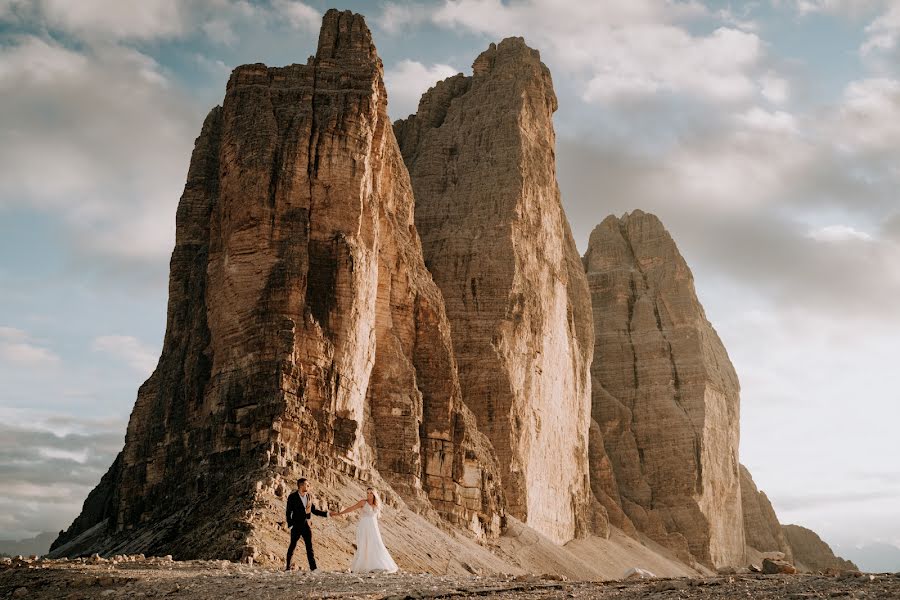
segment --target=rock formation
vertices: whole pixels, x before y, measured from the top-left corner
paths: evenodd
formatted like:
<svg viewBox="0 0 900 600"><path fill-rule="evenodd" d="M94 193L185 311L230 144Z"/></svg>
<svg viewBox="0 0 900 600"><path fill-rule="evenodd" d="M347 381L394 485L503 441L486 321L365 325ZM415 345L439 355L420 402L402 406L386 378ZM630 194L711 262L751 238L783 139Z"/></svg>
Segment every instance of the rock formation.
<svg viewBox="0 0 900 600"><path fill-rule="evenodd" d="M411 178L416 200L415 218L427 265L444 296L464 400L475 414L479 427L491 440L499 458L509 512L560 544L588 529L588 447L590 371L593 338L589 295L583 270L560 200L555 171L555 136L551 119L557 103L548 69L521 38L508 38L484 51L473 63L473 76L458 75L439 82L422 97L416 114L393 125Z"/></svg>
<svg viewBox="0 0 900 600"><path fill-rule="evenodd" d="M743 516L745 541L747 546L751 549L761 553L770 552L782 552L787 561L794 562L791 548L785 537L775 512L768 498L764 492L758 490L748 470L744 465L740 465L741 483L741 501Z"/></svg>
<svg viewBox="0 0 900 600"><path fill-rule="evenodd" d="M412 188L387 116L382 66L362 16L331 10L324 17L316 55L305 64L272 69L261 64L239 66L231 75L222 107L211 110L197 139L176 219L176 247L172 253L166 335L159 365L140 390L128 426L124 450L85 504L84 512L54 544L58 554L86 551L170 553L178 558L209 557L237 559L251 555L261 528L276 530L284 495L301 474L333 487L346 480L386 481L409 506L481 533L497 533L503 500L492 450L463 403L441 294L425 267L414 222Z"/></svg>
<svg viewBox="0 0 900 600"><path fill-rule="evenodd" d="M843 570L847 569L858 570L857 566L852 562L836 556L828 544L821 539L816 533L804 527L796 525L784 525L783 530L786 538L792 550L794 560L799 569L805 570L822 571L830 568Z"/></svg>
<svg viewBox="0 0 900 600"><path fill-rule="evenodd" d="M609 216L593 230L584 259L593 305L595 345L592 369L592 417L600 429L593 437L592 456L607 455L611 466L592 470L594 488L601 488L618 504L637 529L676 551L685 560L695 559L716 567L742 564L744 544L738 452L739 432L739 383L723 345L707 319L695 293L692 274L667 231L655 216L636 210L619 218Z"/></svg>

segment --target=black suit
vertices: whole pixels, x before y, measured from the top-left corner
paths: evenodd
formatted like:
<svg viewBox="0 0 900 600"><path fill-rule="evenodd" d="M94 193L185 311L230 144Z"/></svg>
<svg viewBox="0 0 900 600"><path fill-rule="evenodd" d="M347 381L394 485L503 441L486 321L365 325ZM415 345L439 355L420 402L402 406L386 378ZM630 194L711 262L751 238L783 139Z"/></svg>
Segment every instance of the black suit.
<svg viewBox="0 0 900 600"><path fill-rule="evenodd" d="M312 534L308 520L310 516L306 511L298 491L294 491L288 496L286 512L287 525L291 530L290 544L287 551L286 566L290 568L292 556L299 538L303 538L305 544L310 570L316 570L316 565L312 543ZM328 517L327 511L319 510L312 503L310 513L320 517Z"/></svg>

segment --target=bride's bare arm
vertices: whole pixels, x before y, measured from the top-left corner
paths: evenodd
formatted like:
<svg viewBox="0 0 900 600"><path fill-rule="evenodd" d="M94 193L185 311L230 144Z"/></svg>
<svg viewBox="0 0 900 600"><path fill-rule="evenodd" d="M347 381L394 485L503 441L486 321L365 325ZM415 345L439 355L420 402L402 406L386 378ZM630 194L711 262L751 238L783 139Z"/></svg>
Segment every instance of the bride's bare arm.
<svg viewBox="0 0 900 600"><path fill-rule="evenodd" d="M345 509L333 514L333 516L339 516L359 509L363 507L366 501L361 499L360 501L353 505Z"/></svg>

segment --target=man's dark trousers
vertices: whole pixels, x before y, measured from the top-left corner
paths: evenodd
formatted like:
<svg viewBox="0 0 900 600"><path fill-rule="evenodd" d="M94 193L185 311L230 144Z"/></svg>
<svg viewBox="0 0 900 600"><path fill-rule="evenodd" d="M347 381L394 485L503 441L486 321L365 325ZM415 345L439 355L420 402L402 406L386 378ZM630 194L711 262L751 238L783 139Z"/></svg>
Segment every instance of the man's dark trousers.
<svg viewBox="0 0 900 600"><path fill-rule="evenodd" d="M291 529L290 543L287 552L287 558L286 560L288 568L290 566L293 554L298 541L302 537L305 547L310 570L314 570L317 568L315 560L312 542L312 533L308 523L305 519L301 523L295 524Z"/></svg>

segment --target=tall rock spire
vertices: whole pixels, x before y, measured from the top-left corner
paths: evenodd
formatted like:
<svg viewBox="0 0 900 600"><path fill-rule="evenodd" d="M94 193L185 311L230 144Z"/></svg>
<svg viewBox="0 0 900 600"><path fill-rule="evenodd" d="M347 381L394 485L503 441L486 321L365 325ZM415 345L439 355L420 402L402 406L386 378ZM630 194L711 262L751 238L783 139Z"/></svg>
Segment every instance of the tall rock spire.
<svg viewBox="0 0 900 600"><path fill-rule="evenodd" d="M609 457L613 479L605 474L595 486L607 491L608 498L617 501L635 527L676 551L686 562L693 558L711 566L740 565L744 559L744 536L738 456L739 434L739 383L727 354L697 298L691 272L659 218L636 210L621 217L609 216L593 230L584 259L592 298L595 330L592 416L600 431L591 441L605 448L591 447L592 455Z"/></svg>
<svg viewBox="0 0 900 600"><path fill-rule="evenodd" d="M259 64L237 67L230 78L223 106L212 110L196 143L187 182L176 216L177 240L172 257L166 334L159 366L139 391L121 455L85 505L85 511L55 543L56 554L114 550L196 557L238 558L276 533L284 492L300 476L312 477L332 488L351 480L386 482L409 506L483 533L497 533L503 502L493 453L462 401L442 295L426 270L414 222L412 189L387 114L381 64L362 16L330 10L324 16L317 54L308 64L274 68Z"/></svg>
<svg viewBox="0 0 900 600"><path fill-rule="evenodd" d="M593 340L590 300L585 275L560 200L555 171L555 136L551 119L557 103L548 69L521 38L508 38L484 51L473 63L473 76L457 75L438 83L422 97L416 114L395 123L395 131L412 180L416 201L415 217L427 265L445 298L464 400L477 416L479 429L488 435L499 457L510 513L559 543L566 542L585 529L589 494L587 462L591 363Z"/></svg>

